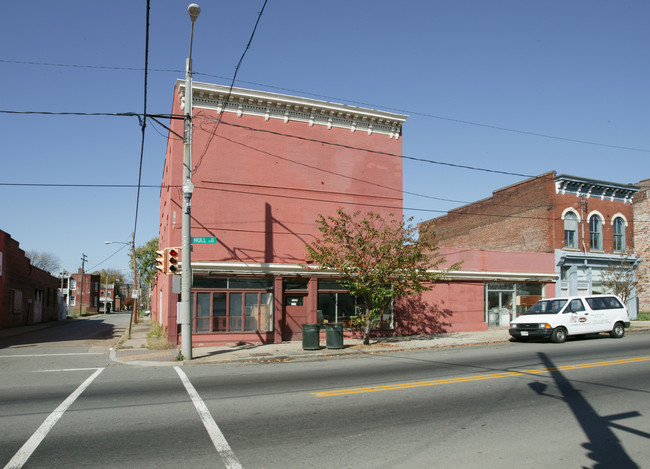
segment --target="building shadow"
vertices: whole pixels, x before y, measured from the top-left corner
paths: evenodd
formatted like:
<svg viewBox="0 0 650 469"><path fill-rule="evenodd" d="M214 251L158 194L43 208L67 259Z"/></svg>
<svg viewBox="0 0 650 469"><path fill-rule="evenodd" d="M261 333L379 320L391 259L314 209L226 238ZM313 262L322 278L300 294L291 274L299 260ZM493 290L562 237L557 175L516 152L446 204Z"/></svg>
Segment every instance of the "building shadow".
<svg viewBox="0 0 650 469"><path fill-rule="evenodd" d="M90 319L68 319L64 321L52 321L52 322L0 331L0 349L15 347L24 347L33 345L64 342L117 339L118 335L124 332L125 328L118 328L113 324L106 321L99 314Z"/></svg>
<svg viewBox="0 0 650 469"><path fill-rule="evenodd" d="M446 333L451 325L450 319L454 312L448 308L445 308L443 303L431 303L423 301L421 295L412 295L404 298L401 298L396 306L396 311L394 323L394 330L396 335L406 336L413 335L428 335Z"/></svg>
<svg viewBox="0 0 650 469"><path fill-rule="evenodd" d="M594 461L593 469L611 468L624 469L640 468L629 456L612 429L614 428L650 439L650 434L616 423L619 420L641 416L639 412L635 411L606 416L600 416L587 400L555 366L551 359L544 353L537 354L544 365L549 371L561 394L560 398L567 404L589 440L582 446L588 451L587 456ZM540 382L529 383L530 388L539 395L554 398L559 397L546 393L547 384Z"/></svg>

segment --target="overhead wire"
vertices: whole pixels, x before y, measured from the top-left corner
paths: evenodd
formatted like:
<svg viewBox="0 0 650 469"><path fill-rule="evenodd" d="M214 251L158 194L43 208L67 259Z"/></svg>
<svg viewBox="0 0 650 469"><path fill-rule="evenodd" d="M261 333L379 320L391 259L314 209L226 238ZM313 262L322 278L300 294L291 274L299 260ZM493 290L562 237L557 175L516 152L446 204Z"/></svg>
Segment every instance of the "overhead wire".
<svg viewBox="0 0 650 469"><path fill-rule="evenodd" d="M231 81L231 89L235 82L291 93L325 99L330 101L353 104L377 109L381 109L456 123L466 125L486 128L506 132L568 142L636 152L650 153L650 149L603 143L588 140L554 135L473 121L465 119L461 119L399 108L394 108L376 104L325 95L307 91L271 85L254 81L240 80L230 77L202 72L193 71L193 75L211 77ZM127 71L142 71L141 68L134 67L104 66L55 63L0 59L0 63L42 66L63 67ZM183 69L175 69L151 68L149 71L175 73L184 73Z"/></svg>
<svg viewBox="0 0 650 469"><path fill-rule="evenodd" d="M262 7L258 14L258 16L246 46L242 54L241 55L234 72L225 100L226 104L229 100L238 74L243 60L251 45L266 6L268 0L264 0ZM196 164L191 170L194 172L198 170L208 150L209 146L217 131L220 124L220 120L217 120L213 130L210 134L210 136L207 141L201 154L200 155Z"/></svg>

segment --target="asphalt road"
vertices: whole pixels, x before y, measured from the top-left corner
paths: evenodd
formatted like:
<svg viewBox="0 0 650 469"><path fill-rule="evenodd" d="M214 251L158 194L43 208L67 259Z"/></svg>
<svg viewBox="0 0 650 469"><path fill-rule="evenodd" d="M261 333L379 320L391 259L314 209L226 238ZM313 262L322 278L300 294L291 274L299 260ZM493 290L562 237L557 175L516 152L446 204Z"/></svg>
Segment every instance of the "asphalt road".
<svg viewBox="0 0 650 469"><path fill-rule="evenodd" d="M88 319L76 332L60 330L54 334L67 340L29 339L0 344L0 463L6 467L113 467L378 468L614 467L619 468L650 467L650 358L648 333L629 334L621 340L604 337L570 341L564 344L534 343L509 343L301 362L163 367L139 367L112 363L107 355L112 342L105 330L116 332L124 329L124 316L110 315L94 323Z"/></svg>

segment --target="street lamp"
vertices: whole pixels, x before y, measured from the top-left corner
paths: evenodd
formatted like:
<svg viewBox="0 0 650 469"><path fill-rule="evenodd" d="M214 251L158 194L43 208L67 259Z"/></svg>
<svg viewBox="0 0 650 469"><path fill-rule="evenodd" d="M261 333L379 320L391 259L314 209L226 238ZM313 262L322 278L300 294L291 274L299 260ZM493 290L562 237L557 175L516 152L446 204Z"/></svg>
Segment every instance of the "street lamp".
<svg viewBox="0 0 650 469"><path fill-rule="evenodd" d="M136 263L136 257L134 241L134 233L132 233L131 242L109 241L105 241L105 244L122 244L127 245L131 247L134 288L138 292L138 285ZM131 318L129 322L128 336L130 339L131 333L131 324L138 324L138 299L137 295L133 298L134 300L133 305L131 313Z"/></svg>
<svg viewBox="0 0 650 469"><path fill-rule="evenodd" d="M185 114L184 122L185 126L183 163L183 196L184 194L182 221L182 256L181 289L181 353L185 359L192 359L192 346L191 293L192 281L191 258L191 199L193 190L192 177L192 68L192 51L194 24L200 13L199 5L192 3L187 7L191 22L191 31L189 55L186 61L185 96L185 102L184 106Z"/></svg>

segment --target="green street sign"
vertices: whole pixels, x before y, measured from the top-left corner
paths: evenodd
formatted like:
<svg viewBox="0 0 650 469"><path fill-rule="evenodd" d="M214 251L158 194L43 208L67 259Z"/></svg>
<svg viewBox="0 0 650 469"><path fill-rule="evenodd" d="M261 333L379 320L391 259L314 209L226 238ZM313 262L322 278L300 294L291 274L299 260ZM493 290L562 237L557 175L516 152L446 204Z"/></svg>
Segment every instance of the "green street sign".
<svg viewBox="0 0 650 469"><path fill-rule="evenodd" d="M191 239L191 243L194 244L216 244L218 238L214 237L192 237Z"/></svg>

